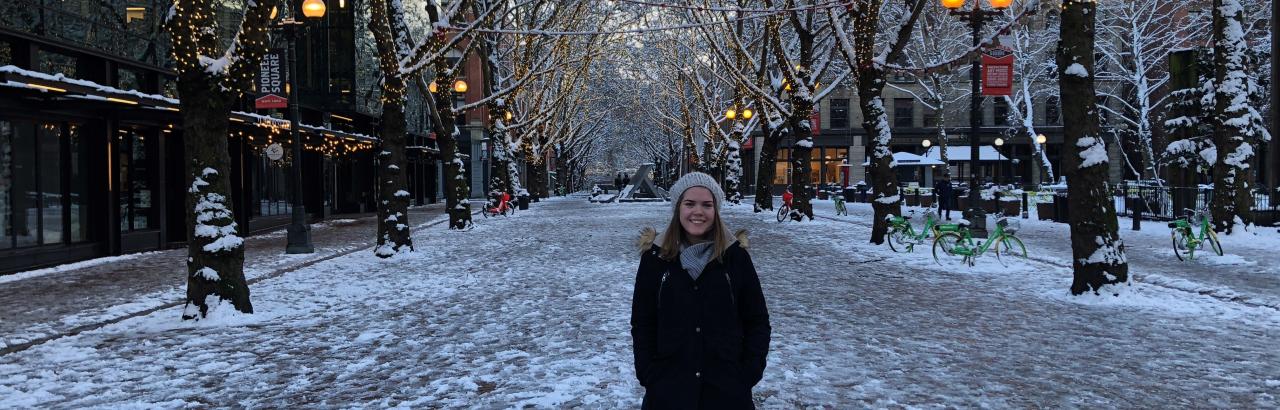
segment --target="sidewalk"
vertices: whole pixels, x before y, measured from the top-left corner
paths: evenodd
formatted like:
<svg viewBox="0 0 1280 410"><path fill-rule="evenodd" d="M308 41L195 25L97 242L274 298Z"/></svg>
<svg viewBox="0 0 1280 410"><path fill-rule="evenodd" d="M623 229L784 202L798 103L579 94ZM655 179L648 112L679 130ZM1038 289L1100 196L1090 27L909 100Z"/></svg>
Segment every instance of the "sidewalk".
<svg viewBox="0 0 1280 410"><path fill-rule="evenodd" d="M1280 235L1274 227L1258 227L1252 232L1220 237L1224 250L1223 257L1204 250L1197 252L1195 260L1179 261L1173 253L1169 229L1165 221L1142 221L1140 231L1131 230L1132 220L1122 216L1119 220L1119 234L1124 243L1131 273L1136 281L1214 297L1257 307L1267 307L1280 310L1280 254L1275 251L1280 245ZM1017 218L1021 226L1017 235L1025 244L1032 259L1058 266L1071 267L1072 253L1069 240L1069 224L1039 220L1033 211L1028 219ZM872 209L867 203L848 204L849 215L838 220L870 227ZM830 201L815 200L816 217L831 217L833 213ZM904 207L904 213L914 209L919 216L924 211L920 207ZM952 211L953 219L960 218L960 211ZM912 221L919 227L923 222L918 217ZM927 248L916 252L928 255Z"/></svg>
<svg viewBox="0 0 1280 410"><path fill-rule="evenodd" d="M183 300L186 286L185 264L186 248L180 248L96 259L0 277L0 350L36 339L66 333L78 327L102 322ZM286 234L285 228L245 238L245 276L250 281L278 271L373 246L375 235L375 214L335 215L311 227L315 252L311 254L289 255L284 253ZM410 209L410 220L417 227L443 216L443 202Z"/></svg>

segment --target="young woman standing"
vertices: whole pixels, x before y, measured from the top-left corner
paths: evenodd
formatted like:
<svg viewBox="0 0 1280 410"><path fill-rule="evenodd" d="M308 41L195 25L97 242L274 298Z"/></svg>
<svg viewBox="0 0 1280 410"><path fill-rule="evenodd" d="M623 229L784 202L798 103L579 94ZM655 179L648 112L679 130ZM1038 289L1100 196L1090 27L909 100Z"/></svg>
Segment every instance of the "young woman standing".
<svg viewBox="0 0 1280 410"><path fill-rule="evenodd" d="M672 186L670 193L675 200L672 218L661 236L648 227L641 234L641 258L634 291L631 321L637 377L646 390L643 408L754 408L750 389L763 377L771 332L767 308L758 277L748 252L745 231L731 235L719 215L724 192L710 175L695 172L684 175Z"/></svg>

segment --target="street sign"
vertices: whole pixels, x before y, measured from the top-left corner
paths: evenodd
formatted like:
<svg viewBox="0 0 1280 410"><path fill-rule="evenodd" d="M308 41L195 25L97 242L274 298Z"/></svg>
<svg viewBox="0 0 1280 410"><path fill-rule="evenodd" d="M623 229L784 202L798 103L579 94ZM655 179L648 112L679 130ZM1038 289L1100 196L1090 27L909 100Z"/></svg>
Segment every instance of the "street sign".
<svg viewBox="0 0 1280 410"><path fill-rule="evenodd" d="M255 100L255 109L286 108L288 101L284 91L285 79L282 68L282 52L278 49L273 49L264 55L257 73L257 94Z"/></svg>
<svg viewBox="0 0 1280 410"><path fill-rule="evenodd" d="M1010 49L1002 46L996 46L987 49L982 56L982 95L987 96L1011 96L1014 76L1013 69L1015 58Z"/></svg>

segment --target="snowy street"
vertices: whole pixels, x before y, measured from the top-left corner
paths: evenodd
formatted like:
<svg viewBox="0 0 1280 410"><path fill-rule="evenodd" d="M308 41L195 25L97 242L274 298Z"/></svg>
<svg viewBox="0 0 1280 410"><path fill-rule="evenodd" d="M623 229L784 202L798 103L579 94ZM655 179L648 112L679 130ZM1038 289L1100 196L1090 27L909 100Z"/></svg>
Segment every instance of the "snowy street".
<svg viewBox="0 0 1280 410"><path fill-rule="evenodd" d="M382 261L368 251L341 256L258 282L252 289L256 314L242 317L218 310L203 322L180 321L181 307L169 308L0 356L0 407L127 408L232 407L576 407L599 408L637 407L643 391L634 378L628 318L638 256L634 243L641 227L659 227L670 215L670 204L593 204L578 196L543 201L513 216L476 220L475 230L454 233L439 225L414 230L416 253ZM904 255L867 243L869 207L851 203L849 216L778 224L771 213L752 213L749 204L725 210L729 227L750 229L750 249L770 307L773 339L764 379L754 390L757 405L767 408L824 407L1164 407L1273 408L1280 405L1279 311L1265 304L1279 299L1275 256L1236 237L1223 239L1229 257L1179 264L1161 244L1163 223L1147 222L1135 237L1122 226L1137 281L1120 297L1070 297L1064 224L1029 222L1022 226L1032 261L1005 268L989 256L967 271L945 272L924 249ZM1178 289L1187 282L1217 289L1208 296ZM832 216L829 203L814 203L819 215ZM1221 294L1230 290L1249 296L1232 302ZM24 282L6 283L5 293Z"/></svg>

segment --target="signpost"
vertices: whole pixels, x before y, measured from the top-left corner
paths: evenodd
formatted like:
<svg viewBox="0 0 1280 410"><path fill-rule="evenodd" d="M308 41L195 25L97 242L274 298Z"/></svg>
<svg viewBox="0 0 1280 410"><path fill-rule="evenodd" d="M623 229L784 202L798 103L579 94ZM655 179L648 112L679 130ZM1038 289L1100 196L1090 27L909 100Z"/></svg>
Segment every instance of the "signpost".
<svg viewBox="0 0 1280 410"><path fill-rule="evenodd" d="M257 92L255 100L255 109L271 109L286 108L288 101L284 89L285 79L282 73L282 51L274 49L264 55L256 78Z"/></svg>

